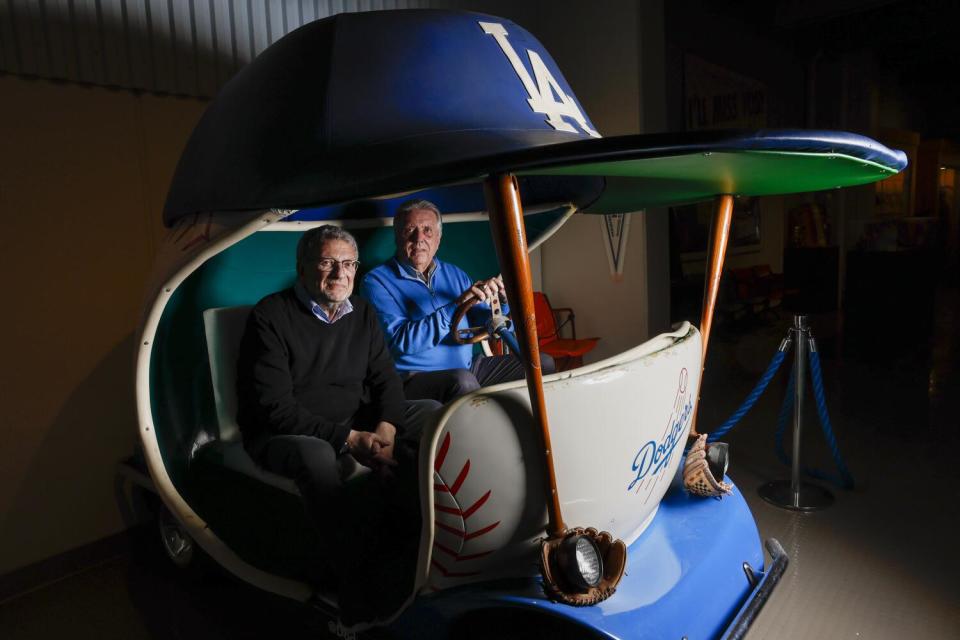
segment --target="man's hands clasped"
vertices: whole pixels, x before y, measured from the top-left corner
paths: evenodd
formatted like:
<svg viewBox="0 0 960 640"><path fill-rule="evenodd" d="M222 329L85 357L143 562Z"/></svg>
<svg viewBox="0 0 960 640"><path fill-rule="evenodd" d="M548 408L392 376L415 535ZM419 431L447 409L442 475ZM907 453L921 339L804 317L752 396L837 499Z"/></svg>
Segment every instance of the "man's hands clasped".
<svg viewBox="0 0 960 640"><path fill-rule="evenodd" d="M388 422L382 421L377 426L373 432L351 430L347 438L347 446L350 454L361 464L374 470L383 478L390 478L393 474L392 469L398 465L395 456L395 445L396 429L394 425Z"/></svg>

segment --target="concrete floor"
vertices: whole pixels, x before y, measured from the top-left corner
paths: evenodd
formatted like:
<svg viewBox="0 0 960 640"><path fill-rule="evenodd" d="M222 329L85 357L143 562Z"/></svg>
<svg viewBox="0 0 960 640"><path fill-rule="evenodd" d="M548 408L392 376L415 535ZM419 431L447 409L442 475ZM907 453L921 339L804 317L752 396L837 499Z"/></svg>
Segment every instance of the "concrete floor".
<svg viewBox="0 0 960 640"><path fill-rule="evenodd" d="M762 537L777 537L792 559L787 574L750 632L749 639L960 638L960 561L953 547L960 511L956 497L960 471L956 454L960 440L960 335L957 290L939 292L933 340L898 346L891 355L878 343L873 353L835 355L841 344L829 318L814 318L814 333L825 353L822 357L827 405L842 453L857 483L853 491L840 490L820 481L835 494L836 503L822 511L805 514L774 507L760 498L756 489L769 480L789 480L789 468L776 461L773 433L785 390L786 372L779 373L752 412L730 433L731 473L754 512ZM702 402L704 430L723 422L754 386L791 320L787 316L748 335L721 335L708 358ZM826 471L835 471L809 395L801 452L805 464Z"/></svg>
<svg viewBox="0 0 960 640"><path fill-rule="evenodd" d="M857 482L854 491L833 489L837 502L822 512L803 514L772 507L757 496L757 487L770 480L787 478L790 472L774 456L773 434L787 376L783 371L730 436L732 464L730 474L747 497L763 537L777 537L791 556L789 570L750 632L750 640L775 639L905 638L960 639L960 560L951 545L960 516L956 496L960 480L960 332L960 297L954 289L940 291L933 340L898 346L893 355L879 343L873 353L837 355L843 348L830 318L814 318L814 330L822 350L827 403L841 449ZM131 534L128 548L105 562L0 603L0 639L9 640L64 638L172 639L327 638L327 620L296 605L262 593L221 576L191 582L167 564L149 530ZM720 329L712 341L702 396L700 427L707 432L725 419L750 391L787 330L788 316L744 327ZM832 470L830 459L810 399L802 455L809 466Z"/></svg>

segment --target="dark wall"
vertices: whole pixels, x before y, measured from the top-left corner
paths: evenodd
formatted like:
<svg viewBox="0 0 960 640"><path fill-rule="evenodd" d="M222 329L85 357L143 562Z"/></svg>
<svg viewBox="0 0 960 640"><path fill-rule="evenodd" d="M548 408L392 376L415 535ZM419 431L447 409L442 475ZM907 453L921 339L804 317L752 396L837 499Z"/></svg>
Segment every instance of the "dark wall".
<svg viewBox="0 0 960 640"><path fill-rule="evenodd" d="M797 56L792 47L784 43L782 34L763 26L764 16L756 15L747 17L731 12L729 4L697 0L677 0L665 3L665 27L667 50L667 93L670 130L682 130L684 125L683 94L684 55L689 53L734 72L761 82L769 89L768 126L783 127L803 126L804 122L805 94L805 61Z"/></svg>

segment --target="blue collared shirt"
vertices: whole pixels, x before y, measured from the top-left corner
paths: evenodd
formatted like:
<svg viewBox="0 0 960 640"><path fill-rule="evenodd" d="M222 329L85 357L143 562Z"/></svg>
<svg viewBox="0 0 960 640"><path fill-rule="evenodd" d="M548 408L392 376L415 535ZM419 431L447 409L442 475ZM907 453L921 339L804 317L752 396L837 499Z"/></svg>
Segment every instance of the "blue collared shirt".
<svg viewBox="0 0 960 640"><path fill-rule="evenodd" d="M315 301L310 296L301 282L297 280L294 286L295 293L297 297L313 315L323 322L329 324L334 323L353 311L353 307L348 297L344 302L339 305L332 318L328 316L325 310Z"/></svg>
<svg viewBox="0 0 960 640"><path fill-rule="evenodd" d="M362 295L375 306L398 371L430 371L471 367L473 346L456 344L450 336L457 298L474 283L467 273L458 267L435 258L427 274L420 274L394 257L367 273L362 283ZM482 302L469 312L473 325L482 325L489 313L489 306ZM470 326L470 322L464 318L460 327ZM510 312L505 306L504 313Z"/></svg>
<svg viewBox="0 0 960 640"><path fill-rule="evenodd" d="M411 265L398 257L397 262L402 270L408 275L425 283L431 289L433 276L437 269L438 264L436 260L432 260L430 264L424 272L419 272Z"/></svg>

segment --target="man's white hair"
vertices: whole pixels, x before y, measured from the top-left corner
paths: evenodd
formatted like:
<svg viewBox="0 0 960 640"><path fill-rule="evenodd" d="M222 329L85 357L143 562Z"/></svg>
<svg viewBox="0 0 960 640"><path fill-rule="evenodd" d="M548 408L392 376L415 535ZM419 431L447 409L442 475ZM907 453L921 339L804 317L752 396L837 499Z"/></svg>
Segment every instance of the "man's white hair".
<svg viewBox="0 0 960 640"><path fill-rule="evenodd" d="M422 199L411 199L401 204L398 208L393 220L395 236L399 238L401 233L405 226L407 218L412 211L422 209L432 211L437 216L438 224L438 231L442 232L442 215L438 207L430 201Z"/></svg>

